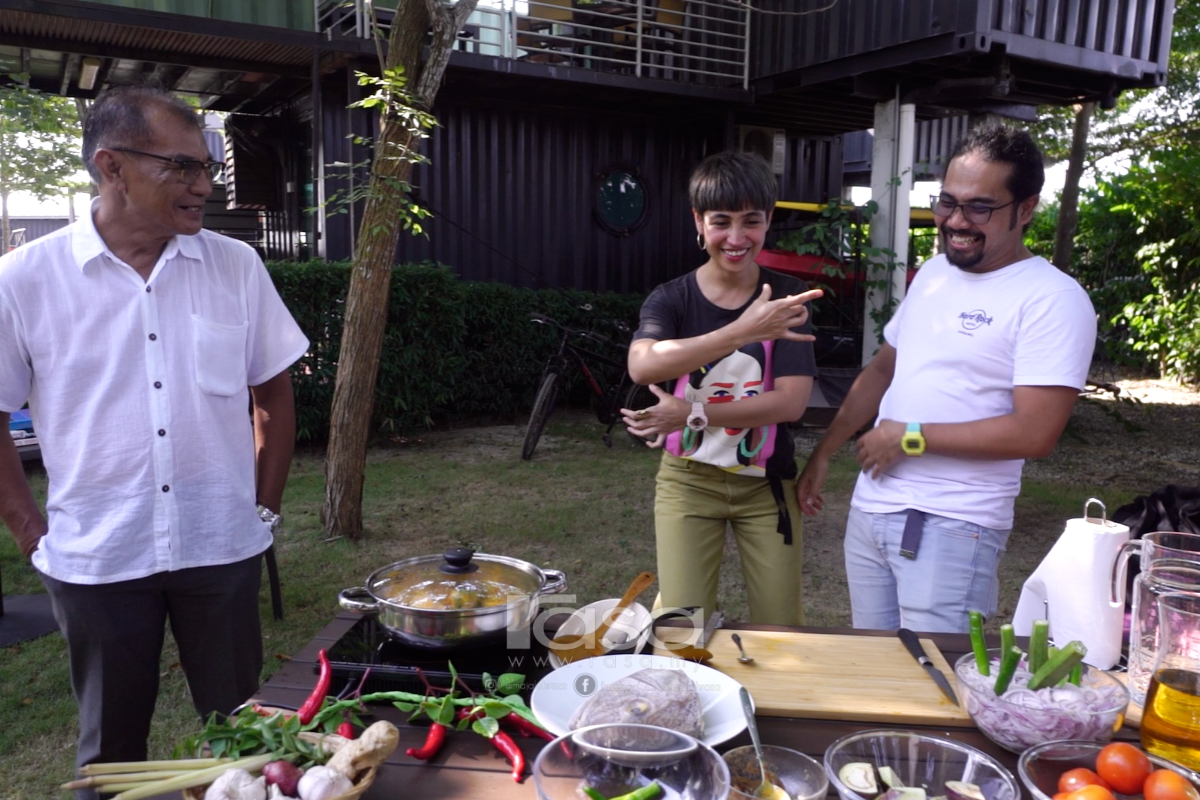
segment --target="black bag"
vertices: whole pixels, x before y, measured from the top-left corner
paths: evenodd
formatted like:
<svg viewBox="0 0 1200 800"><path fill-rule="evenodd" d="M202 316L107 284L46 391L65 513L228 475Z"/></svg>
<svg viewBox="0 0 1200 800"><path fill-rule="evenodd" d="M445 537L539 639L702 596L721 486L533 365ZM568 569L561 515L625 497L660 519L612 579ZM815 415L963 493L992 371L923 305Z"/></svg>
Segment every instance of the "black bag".
<svg viewBox="0 0 1200 800"><path fill-rule="evenodd" d="M1147 533L1158 531L1169 531L1194 534L1200 534L1200 487L1166 485L1147 495L1137 497L1132 502L1117 509L1112 516L1113 521L1130 527L1130 539L1138 538ZM1132 588L1134 579L1138 571L1130 565L1127 576L1126 603L1127 609L1132 601Z"/></svg>

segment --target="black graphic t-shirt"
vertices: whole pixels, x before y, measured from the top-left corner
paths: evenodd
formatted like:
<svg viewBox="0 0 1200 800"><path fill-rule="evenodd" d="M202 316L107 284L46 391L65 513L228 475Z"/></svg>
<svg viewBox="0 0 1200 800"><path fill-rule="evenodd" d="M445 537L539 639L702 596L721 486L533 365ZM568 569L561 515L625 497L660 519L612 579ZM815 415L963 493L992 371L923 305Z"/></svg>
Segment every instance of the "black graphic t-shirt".
<svg viewBox="0 0 1200 800"><path fill-rule="evenodd" d="M776 340L750 344L675 380L674 395L690 403L698 401L707 404L732 402L773 390L775 378L787 376L815 376L817 371L812 343ZM709 427L703 432L677 431L667 436L666 450L679 457L705 462L742 475L790 479L795 477L794 443L789 431L774 424L750 429ZM657 340L685 339L705 334L735 322L759 294L757 290L742 308L725 310L704 297L693 271L657 287L644 302L635 339L647 338ZM807 291L804 281L760 267L759 284L769 283L775 299ZM812 333L808 322L796 332Z"/></svg>

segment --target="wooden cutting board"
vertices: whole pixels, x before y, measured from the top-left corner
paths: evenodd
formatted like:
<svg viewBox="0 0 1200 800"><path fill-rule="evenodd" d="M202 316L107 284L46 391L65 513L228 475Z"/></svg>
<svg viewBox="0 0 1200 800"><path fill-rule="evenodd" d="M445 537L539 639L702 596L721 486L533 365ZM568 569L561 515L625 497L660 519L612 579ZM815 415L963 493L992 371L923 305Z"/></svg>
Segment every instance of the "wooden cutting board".
<svg viewBox="0 0 1200 800"><path fill-rule="evenodd" d="M954 706L897 638L787 632L738 631L748 655L756 659L751 665L740 664L729 631L717 630L706 647L714 656L707 664L733 678L750 690L759 715L907 724L974 727L965 708ZM932 640L921 639L927 654L958 692L951 667Z"/></svg>

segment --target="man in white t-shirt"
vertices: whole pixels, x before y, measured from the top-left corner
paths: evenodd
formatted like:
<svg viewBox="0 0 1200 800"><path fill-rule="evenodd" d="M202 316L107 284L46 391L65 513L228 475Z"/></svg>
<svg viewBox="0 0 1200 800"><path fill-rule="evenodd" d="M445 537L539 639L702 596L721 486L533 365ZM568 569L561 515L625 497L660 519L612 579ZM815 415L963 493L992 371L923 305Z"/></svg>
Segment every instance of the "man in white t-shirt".
<svg viewBox="0 0 1200 800"><path fill-rule="evenodd" d="M258 689L263 661L258 602L262 556L271 544L294 445L295 421L289 367L309 346L251 247L201 228L205 201L223 165L211 161L197 114L183 102L162 90L130 88L103 93L92 105L84 125L83 159L100 192L89 213L72 225L17 249L0 259L0 424L28 400L48 478L45 518L32 495L11 439L0 436L0 515L47 588L69 652L72 686L79 705L78 763L144 760L158 686L165 626L169 621L194 705L200 714L228 713ZM95 789L84 789L79 798L95 798Z"/></svg>
<svg viewBox="0 0 1200 800"><path fill-rule="evenodd" d="M839 446L876 417L876 426L857 440L857 458L862 468L851 502L844 547L854 627L966 632L970 610L994 614L998 600L997 568L1011 530L1023 459L1048 456L1064 429L1079 391L1085 386L1096 334L1095 314L1087 294L1076 281L1024 247L1023 234L1034 213L1044 180L1043 159L1029 134L1006 126L991 126L971 131L952 153L940 194L932 200L942 253L922 265L904 301L884 330L885 344L858 377L824 438L818 443L796 486L802 512L818 513L830 458Z"/></svg>

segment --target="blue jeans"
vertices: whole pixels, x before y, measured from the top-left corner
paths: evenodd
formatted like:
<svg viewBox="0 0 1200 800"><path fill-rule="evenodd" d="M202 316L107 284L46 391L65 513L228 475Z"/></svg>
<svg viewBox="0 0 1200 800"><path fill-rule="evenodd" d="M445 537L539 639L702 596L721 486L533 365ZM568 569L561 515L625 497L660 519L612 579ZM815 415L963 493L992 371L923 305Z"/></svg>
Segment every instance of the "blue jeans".
<svg viewBox="0 0 1200 800"><path fill-rule="evenodd" d="M907 513L869 513L850 507L844 549L854 628L893 630L903 627L926 632L968 632L968 611L979 610L986 616L994 615L998 605L998 566L1011 530L998 530L951 518L927 514L916 559L905 558L898 553Z"/></svg>

